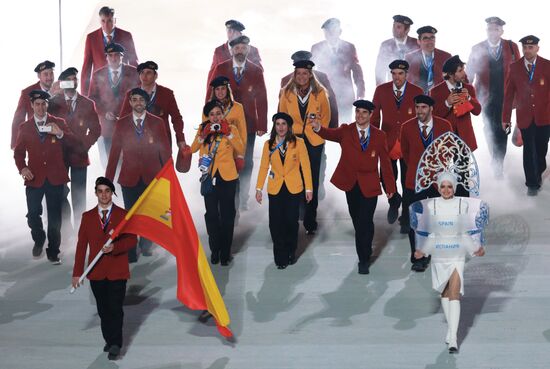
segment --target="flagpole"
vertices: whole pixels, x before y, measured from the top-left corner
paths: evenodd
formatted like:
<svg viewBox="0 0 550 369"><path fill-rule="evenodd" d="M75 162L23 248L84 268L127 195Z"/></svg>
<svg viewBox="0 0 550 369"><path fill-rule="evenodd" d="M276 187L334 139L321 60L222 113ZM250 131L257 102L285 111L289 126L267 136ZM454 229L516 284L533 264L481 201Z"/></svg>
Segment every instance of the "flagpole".
<svg viewBox="0 0 550 369"><path fill-rule="evenodd" d="M103 248L108 247L112 244L113 240L112 238L109 238L92 261L88 266L84 272L80 277L77 285L81 285L84 280L91 271L95 265L103 255L104 254L103 249ZM70 294L73 294L75 292L76 288L72 285L70 291ZM111 230L110 234L112 237L113 231L113 230Z"/></svg>

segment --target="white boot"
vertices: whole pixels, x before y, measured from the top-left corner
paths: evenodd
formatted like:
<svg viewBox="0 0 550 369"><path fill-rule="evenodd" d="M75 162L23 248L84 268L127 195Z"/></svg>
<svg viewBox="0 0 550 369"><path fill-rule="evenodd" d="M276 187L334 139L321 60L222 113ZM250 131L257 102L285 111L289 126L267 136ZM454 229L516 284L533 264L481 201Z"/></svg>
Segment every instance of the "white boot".
<svg viewBox="0 0 550 369"><path fill-rule="evenodd" d="M448 325L449 321L449 299L445 297L441 297L441 304L445 319L445 320ZM448 344L450 340L451 334L450 327L449 327L446 334L445 343Z"/></svg>
<svg viewBox="0 0 550 369"><path fill-rule="evenodd" d="M458 353L457 334L460 317L460 300L449 300L449 319L448 323L450 332L449 349L449 353Z"/></svg>

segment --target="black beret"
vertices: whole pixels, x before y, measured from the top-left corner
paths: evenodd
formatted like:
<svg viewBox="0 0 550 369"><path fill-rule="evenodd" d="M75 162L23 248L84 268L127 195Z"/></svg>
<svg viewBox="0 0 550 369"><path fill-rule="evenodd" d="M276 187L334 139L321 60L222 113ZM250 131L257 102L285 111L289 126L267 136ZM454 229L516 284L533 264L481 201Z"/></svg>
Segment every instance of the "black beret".
<svg viewBox="0 0 550 369"><path fill-rule="evenodd" d="M492 17L486 18L485 20L487 24L496 24L500 26L503 26L507 23L498 17L494 16Z"/></svg>
<svg viewBox="0 0 550 369"><path fill-rule="evenodd" d="M117 52L120 53L124 53L125 51L125 49L123 45L116 43L113 42L107 45L106 45L104 50L106 54L109 53L113 53Z"/></svg>
<svg viewBox="0 0 550 369"><path fill-rule="evenodd" d="M336 18L329 18L322 24L321 28L323 29L327 28L340 27L340 20Z"/></svg>
<svg viewBox="0 0 550 369"><path fill-rule="evenodd" d="M397 69L401 69L405 71L408 71L409 67L409 63L407 61L403 60L394 60L389 64L389 68L390 70Z"/></svg>
<svg viewBox="0 0 550 369"><path fill-rule="evenodd" d="M231 20L226 21L225 24L226 27L241 32L244 30L245 30L245 26L240 22L236 20L231 19Z"/></svg>
<svg viewBox="0 0 550 369"><path fill-rule="evenodd" d="M158 69L158 65L154 62L152 61L147 61L143 63L140 63L137 67L137 72L140 73L145 69L149 69L155 71L159 70Z"/></svg>
<svg viewBox="0 0 550 369"><path fill-rule="evenodd" d="M442 68L443 73L451 74L456 72L456 71L459 66L463 66L465 63L461 61L459 55L455 55L445 61Z"/></svg>
<svg viewBox="0 0 550 369"><path fill-rule="evenodd" d="M401 23L405 25L409 26L413 24L413 22L409 17L401 15L394 15L393 18L394 22Z"/></svg>
<svg viewBox="0 0 550 369"><path fill-rule="evenodd" d="M59 75L58 80L65 80L70 76L75 76L78 74L78 70L74 67L70 67L65 70Z"/></svg>
<svg viewBox="0 0 550 369"><path fill-rule="evenodd" d="M52 62L48 60L45 61L40 63L35 67L34 71L38 73L46 69L52 69L55 67L55 63Z"/></svg>
<svg viewBox="0 0 550 369"><path fill-rule="evenodd" d="M225 86L229 85L229 78L228 78L224 76L217 76L217 77L213 79L210 83L210 86L214 88L221 86Z"/></svg>
<svg viewBox="0 0 550 369"><path fill-rule="evenodd" d="M272 116L272 121L274 124L277 119L282 119L286 121L288 126L292 126L293 125L293 121L292 117L288 114L284 112L278 112Z"/></svg>
<svg viewBox="0 0 550 369"><path fill-rule="evenodd" d="M357 108L359 108L368 110L372 113L375 108L375 106L371 101L365 100L358 100L353 103L353 105Z"/></svg>
<svg viewBox="0 0 550 369"><path fill-rule="evenodd" d="M291 58L294 62L304 60L310 60L312 57L312 53L308 51L302 50L298 51L296 51L296 52L292 54Z"/></svg>
<svg viewBox="0 0 550 369"><path fill-rule="evenodd" d="M425 33L430 33L435 34L437 33L437 29L431 26L424 26L417 29L417 31L418 36L419 36Z"/></svg>
<svg viewBox="0 0 550 369"><path fill-rule="evenodd" d="M97 178L95 182L95 188L97 191L97 187L100 185L104 185L110 188L113 193L115 193L115 187L112 181L105 177L101 177L101 176Z"/></svg>
<svg viewBox="0 0 550 369"><path fill-rule="evenodd" d="M143 97L146 102L149 102L150 97L148 93L144 90L138 87L131 89L129 96L130 96L130 98L135 95L139 95Z"/></svg>
<svg viewBox="0 0 550 369"><path fill-rule="evenodd" d="M528 35L519 40L519 42L523 45L538 45L538 44L540 40L539 38L533 35Z"/></svg>
<svg viewBox="0 0 550 369"><path fill-rule="evenodd" d="M222 103L217 100L211 100L205 104L203 108L203 112L204 116L208 116L208 115L212 109L213 110L215 107L219 107L222 111L223 113L223 107Z"/></svg>
<svg viewBox="0 0 550 369"><path fill-rule="evenodd" d="M234 39L229 42L229 46L232 47L238 44L244 44L248 45L250 42L250 38L244 35L242 35Z"/></svg>
<svg viewBox="0 0 550 369"><path fill-rule="evenodd" d="M310 70L315 66L315 63L313 61L309 60L298 60L293 63L293 66L296 68L302 68Z"/></svg>
<svg viewBox="0 0 550 369"><path fill-rule="evenodd" d="M432 97L431 97L427 95L418 95L414 97L414 103L417 104L425 104L429 106L433 106L435 102Z"/></svg>
<svg viewBox="0 0 550 369"><path fill-rule="evenodd" d="M29 95L31 102L35 101L37 99L41 99L47 101L49 100L50 96L48 92L41 90L32 90L29 94Z"/></svg>

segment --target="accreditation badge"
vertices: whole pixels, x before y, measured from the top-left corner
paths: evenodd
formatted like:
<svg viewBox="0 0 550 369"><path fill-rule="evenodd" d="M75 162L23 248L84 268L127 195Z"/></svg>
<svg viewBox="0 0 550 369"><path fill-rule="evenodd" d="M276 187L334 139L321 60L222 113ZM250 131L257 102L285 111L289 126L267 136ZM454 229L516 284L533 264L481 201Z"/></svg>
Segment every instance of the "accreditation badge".
<svg viewBox="0 0 550 369"><path fill-rule="evenodd" d="M56 144L56 137L54 137L56 136L52 137L51 141L53 145L55 142Z"/></svg>
<svg viewBox="0 0 550 369"><path fill-rule="evenodd" d="M540 86L544 86L545 84L545 82L543 78L541 78L539 82Z"/></svg>
<svg viewBox="0 0 550 369"><path fill-rule="evenodd" d="M374 158L376 156L376 152L374 149L371 153L371 157Z"/></svg>
<svg viewBox="0 0 550 369"><path fill-rule="evenodd" d="M154 143L153 137L151 136L149 136L149 143L152 144Z"/></svg>
<svg viewBox="0 0 550 369"><path fill-rule="evenodd" d="M252 92L253 88L254 87L250 86L249 85L248 92Z"/></svg>
<svg viewBox="0 0 550 369"><path fill-rule="evenodd" d="M270 171L269 174L269 178L274 179L275 175L273 171Z"/></svg>

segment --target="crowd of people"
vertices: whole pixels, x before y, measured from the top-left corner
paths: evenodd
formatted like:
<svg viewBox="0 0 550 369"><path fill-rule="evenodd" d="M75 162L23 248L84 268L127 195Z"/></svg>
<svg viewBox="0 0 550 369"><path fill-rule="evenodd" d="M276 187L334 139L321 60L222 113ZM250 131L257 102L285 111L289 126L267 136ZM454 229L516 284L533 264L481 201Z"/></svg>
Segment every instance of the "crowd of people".
<svg viewBox="0 0 550 369"><path fill-rule="evenodd" d="M515 42L502 38L505 22L497 17L487 18L487 39L473 46L468 62L435 47L437 28L428 25L417 28L415 37L408 36L414 21L404 15L393 16L393 37L381 43L376 65L376 89L370 101L365 96L364 76L354 45L340 38L342 31L339 19L329 18L322 25L326 40L292 54L294 72L282 78L277 111L268 125L268 100L260 52L243 33L245 26L237 20L226 21L227 41L215 49L207 79L202 121L190 146L183 133L184 124L173 90L156 83L160 67L153 61L139 62L131 33L114 26L114 8L102 7L99 12L101 27L87 36L81 73L74 66L63 70L54 82L54 63L46 60L34 68L39 81L23 90L12 123L12 146L15 162L26 187L27 221L34 242L32 257L41 257L47 239L47 259L54 264L60 264L61 226L70 220L71 204L75 227L79 229L74 278L81 276L88 243L91 258L125 211L111 204L115 178L121 187L125 210L130 209L175 150L197 152L206 222L212 264L229 265L234 257L231 252L236 213L248 210L256 138L270 132L262 148L254 199L261 204L266 180L269 205L269 224L276 267L283 269L296 263L300 212L303 207L303 225L308 236L314 237L320 225L317 220L326 159L325 140L340 143L341 156L331 182L345 193L355 235L359 274L368 274L375 228L373 220L379 194L386 193L389 204L387 219L391 225L399 220L401 234L409 235L411 270L423 273L432 259L417 248L417 233L410 222L409 206L419 201L441 196L445 199L470 196L467 188L448 178L418 192L415 185L417 168L424 150L445 132L453 132L474 152L478 145L472 124L472 115L483 115L486 142L490 150L495 179L502 178L508 134L514 131L514 141L523 143L523 162L528 196L536 196L541 187L550 130L550 62L538 55L538 37L531 35L521 38L523 57ZM124 237L105 251L124 272L114 276L99 272L89 275L92 280L113 282L129 278L120 255L126 255L130 263L152 254L150 240ZM97 207L85 213L88 152L97 141L106 176L96 180ZM125 284L92 285L102 319L108 319L110 308L99 300L120 299ZM106 350L115 359L122 344L119 333L105 330ZM456 273L446 276L450 288L439 289L445 299L456 295ZM42 222L42 201L45 196L49 226L45 232ZM516 109L517 125L512 129L511 112ZM452 187L452 195L443 195L443 186ZM467 156L458 163L468 166Z"/></svg>

